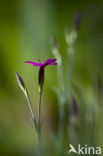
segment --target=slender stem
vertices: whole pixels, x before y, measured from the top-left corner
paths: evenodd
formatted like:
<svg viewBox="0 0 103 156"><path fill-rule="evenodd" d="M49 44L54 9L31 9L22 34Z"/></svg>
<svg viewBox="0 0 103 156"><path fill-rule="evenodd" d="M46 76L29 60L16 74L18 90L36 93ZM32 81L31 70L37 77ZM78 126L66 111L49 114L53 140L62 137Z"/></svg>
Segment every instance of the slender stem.
<svg viewBox="0 0 103 156"><path fill-rule="evenodd" d="M38 135L38 156L41 156L42 155L41 148L41 142L40 135Z"/></svg>
<svg viewBox="0 0 103 156"><path fill-rule="evenodd" d="M39 98L38 111L38 156L41 156L41 152L42 154L41 149L41 120L40 122L41 118L41 103L42 93L42 89L43 87L41 83L39 90L40 88L39 93Z"/></svg>
<svg viewBox="0 0 103 156"><path fill-rule="evenodd" d="M68 47L69 52L71 55L70 59L70 63L68 63L67 71L66 80L65 79L66 83L64 87L63 69L61 68L63 68L62 65L62 61L61 59L61 64L59 68L58 69L58 75L59 87L61 91L63 97L64 95L65 97L65 101L64 101L62 101L62 104L60 100L59 102L59 118L58 133L59 137L60 149L62 149L63 139L64 124L65 120L65 109L64 111L65 107L64 109L65 102L66 101L68 97L68 95L70 88L71 79L74 65L74 56L75 44L75 40L72 46Z"/></svg>
<svg viewBox="0 0 103 156"><path fill-rule="evenodd" d="M59 134L61 138L63 133L62 134L63 130L64 124L64 107L59 107L59 113L60 119L59 123L60 121L59 126Z"/></svg>
<svg viewBox="0 0 103 156"><path fill-rule="evenodd" d="M59 97L58 102L59 108L58 106L59 110L59 116L58 131L58 136L59 146L58 150L60 151L58 151L59 153L57 154L62 155L62 150L63 140L63 136L64 132L63 134L64 128L64 121L65 117L64 108L65 101L63 99L62 102L60 98L62 97ZM58 68L58 82L59 88L61 92L61 96L64 96L64 79L63 72L62 61L61 59L61 63L59 67Z"/></svg>
<svg viewBox="0 0 103 156"><path fill-rule="evenodd" d="M66 101L70 92L70 87L72 76L74 65L74 55L72 56L70 56L70 61L67 66L67 72L66 76L65 85L66 86L65 89L65 93Z"/></svg>
<svg viewBox="0 0 103 156"><path fill-rule="evenodd" d="M42 91L40 91L39 98L38 113L38 129L39 133L41 133L41 124L40 120L41 116L41 103ZM39 135L40 135L41 134L39 134Z"/></svg>
<svg viewBox="0 0 103 156"><path fill-rule="evenodd" d="M70 86L73 72L74 68L75 54L75 52L77 40L78 35L76 31L75 33L76 33L75 39L74 37L73 40L72 44L68 44L67 42L67 48L68 56L68 60L67 71L65 83L65 95L67 99L70 92Z"/></svg>
<svg viewBox="0 0 103 156"><path fill-rule="evenodd" d="M29 95L26 89L25 93L29 107L32 117L33 121L36 131L37 133L37 126L35 117L35 113L34 113L32 105L30 100Z"/></svg>
<svg viewBox="0 0 103 156"><path fill-rule="evenodd" d="M57 68L58 70L57 69L58 75L58 84L60 89L63 94L64 90L64 84L63 71L62 66L62 62L61 60L61 65Z"/></svg>
<svg viewBox="0 0 103 156"><path fill-rule="evenodd" d="M35 117L35 113L34 113L32 105L30 100L29 95L27 91L28 90L25 90L25 94L28 102L29 107L32 117L35 128L37 133L38 141L38 156L41 156L41 124L40 120L41 112L41 104L42 90L42 86L40 86L40 92L39 99L38 112L38 128L37 126Z"/></svg>
<svg viewBox="0 0 103 156"><path fill-rule="evenodd" d="M59 146L59 155L62 155L63 150L62 145L63 147L63 142L64 128L65 114L64 109L64 105L60 105L59 108L59 119L58 132Z"/></svg>

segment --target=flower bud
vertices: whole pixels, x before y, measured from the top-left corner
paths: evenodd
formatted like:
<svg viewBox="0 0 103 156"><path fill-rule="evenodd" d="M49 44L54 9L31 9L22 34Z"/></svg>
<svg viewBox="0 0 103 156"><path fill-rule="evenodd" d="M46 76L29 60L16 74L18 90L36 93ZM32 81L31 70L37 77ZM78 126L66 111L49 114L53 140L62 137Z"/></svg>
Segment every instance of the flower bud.
<svg viewBox="0 0 103 156"><path fill-rule="evenodd" d="M20 88L24 91L26 90L24 81L23 80L19 75L17 72L15 72L16 74L17 81Z"/></svg>

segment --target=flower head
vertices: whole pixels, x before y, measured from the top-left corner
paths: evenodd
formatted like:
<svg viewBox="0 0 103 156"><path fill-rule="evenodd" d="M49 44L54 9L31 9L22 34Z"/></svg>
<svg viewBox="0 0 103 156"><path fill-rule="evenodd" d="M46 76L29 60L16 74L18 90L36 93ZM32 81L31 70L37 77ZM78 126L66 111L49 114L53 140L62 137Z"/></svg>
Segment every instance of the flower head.
<svg viewBox="0 0 103 156"><path fill-rule="evenodd" d="M28 63L33 65L34 66L38 66L39 68L39 85L43 85L44 81L44 68L48 65L57 65L57 64L56 60L58 59L49 59L45 61L40 61L39 59L38 63L30 61L26 61L25 63Z"/></svg>

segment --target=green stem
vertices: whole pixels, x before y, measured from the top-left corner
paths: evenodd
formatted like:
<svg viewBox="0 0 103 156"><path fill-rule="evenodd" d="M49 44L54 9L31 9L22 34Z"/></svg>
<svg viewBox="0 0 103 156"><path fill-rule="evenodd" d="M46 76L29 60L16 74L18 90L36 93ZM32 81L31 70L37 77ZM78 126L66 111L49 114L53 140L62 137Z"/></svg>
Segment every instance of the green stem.
<svg viewBox="0 0 103 156"><path fill-rule="evenodd" d="M62 64L62 60L61 63L59 67L57 68L58 76L58 84L59 88L63 94L64 90L64 80L63 73Z"/></svg>
<svg viewBox="0 0 103 156"><path fill-rule="evenodd" d="M38 156L41 156L42 152L41 151L41 120L40 122L41 118L41 103L42 93L42 89L43 87L41 83L39 93L39 98L38 111Z"/></svg>
<svg viewBox="0 0 103 156"><path fill-rule="evenodd" d="M26 89L25 93L29 107L32 117L33 121L36 131L37 133L37 126L35 117L35 113L34 113L32 105L30 100L29 95Z"/></svg>
<svg viewBox="0 0 103 156"><path fill-rule="evenodd" d="M61 101L61 99L58 99L59 116L58 131L58 135L59 147L58 145L59 149L58 147L59 152L58 150L59 153L57 154L62 155L62 151L64 151L62 149L63 143L64 125L65 118L64 107L65 101ZM61 92L61 96L64 96L64 79L63 72L62 61L61 59L61 63L59 67L58 68L58 82L59 88Z"/></svg>
<svg viewBox="0 0 103 156"><path fill-rule="evenodd" d="M59 119L58 132L59 146L59 155L63 155L62 154L63 149L62 151L63 147L62 149L63 143L64 128L65 114L64 109L64 105L60 105L59 108Z"/></svg>
<svg viewBox="0 0 103 156"><path fill-rule="evenodd" d="M41 116L41 100L42 94L42 90L41 90L39 95L39 99L38 112L38 126L39 136L41 132L41 124L40 120Z"/></svg>
<svg viewBox="0 0 103 156"><path fill-rule="evenodd" d="M39 156L43 155L41 153L41 140L39 134L38 137L38 156Z"/></svg>
<svg viewBox="0 0 103 156"><path fill-rule="evenodd" d="M70 87L72 76L74 65L74 55L72 55L71 57L70 55L70 60L67 66L67 72L66 76L65 85L66 86L65 89L65 93L66 101L70 92Z"/></svg>

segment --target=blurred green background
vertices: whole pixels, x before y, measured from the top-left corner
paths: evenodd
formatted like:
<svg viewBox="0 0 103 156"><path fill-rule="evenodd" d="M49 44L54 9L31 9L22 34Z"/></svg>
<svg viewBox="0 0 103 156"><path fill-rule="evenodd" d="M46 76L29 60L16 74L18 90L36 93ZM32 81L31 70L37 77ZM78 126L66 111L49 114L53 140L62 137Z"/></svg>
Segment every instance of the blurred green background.
<svg viewBox="0 0 103 156"><path fill-rule="evenodd" d="M67 61L66 52L66 46L64 36L64 29L67 28L72 29L73 24L74 20L74 16L77 11L81 11L82 15L82 19L77 46L76 52L75 65L75 69L73 75L73 82L78 86L82 87L87 101L92 100L91 85L95 93L95 86L96 88L98 76L102 79L103 71L102 72L103 66L103 1L97 0L88 0L84 1L80 0L76 1L70 0L25 0L0 0L0 156L19 156L23 155L28 156L33 156L37 145L36 141L36 137L30 116L27 103L25 98L19 87L18 87L15 75L15 70L21 75L25 82L29 91L29 92L34 109L37 113L38 91L38 69L30 65L23 63L28 60L33 61L44 59L53 58L50 47L49 40L52 35L56 36L60 49L63 60L64 72L65 70ZM46 144L48 144L49 132L53 131L55 132L57 128L58 118L57 98L53 90L53 86L57 86L56 67L48 67L46 70L44 91L43 94L42 112L43 128L43 138L44 148L46 148ZM103 124L102 116L100 124Z"/></svg>

